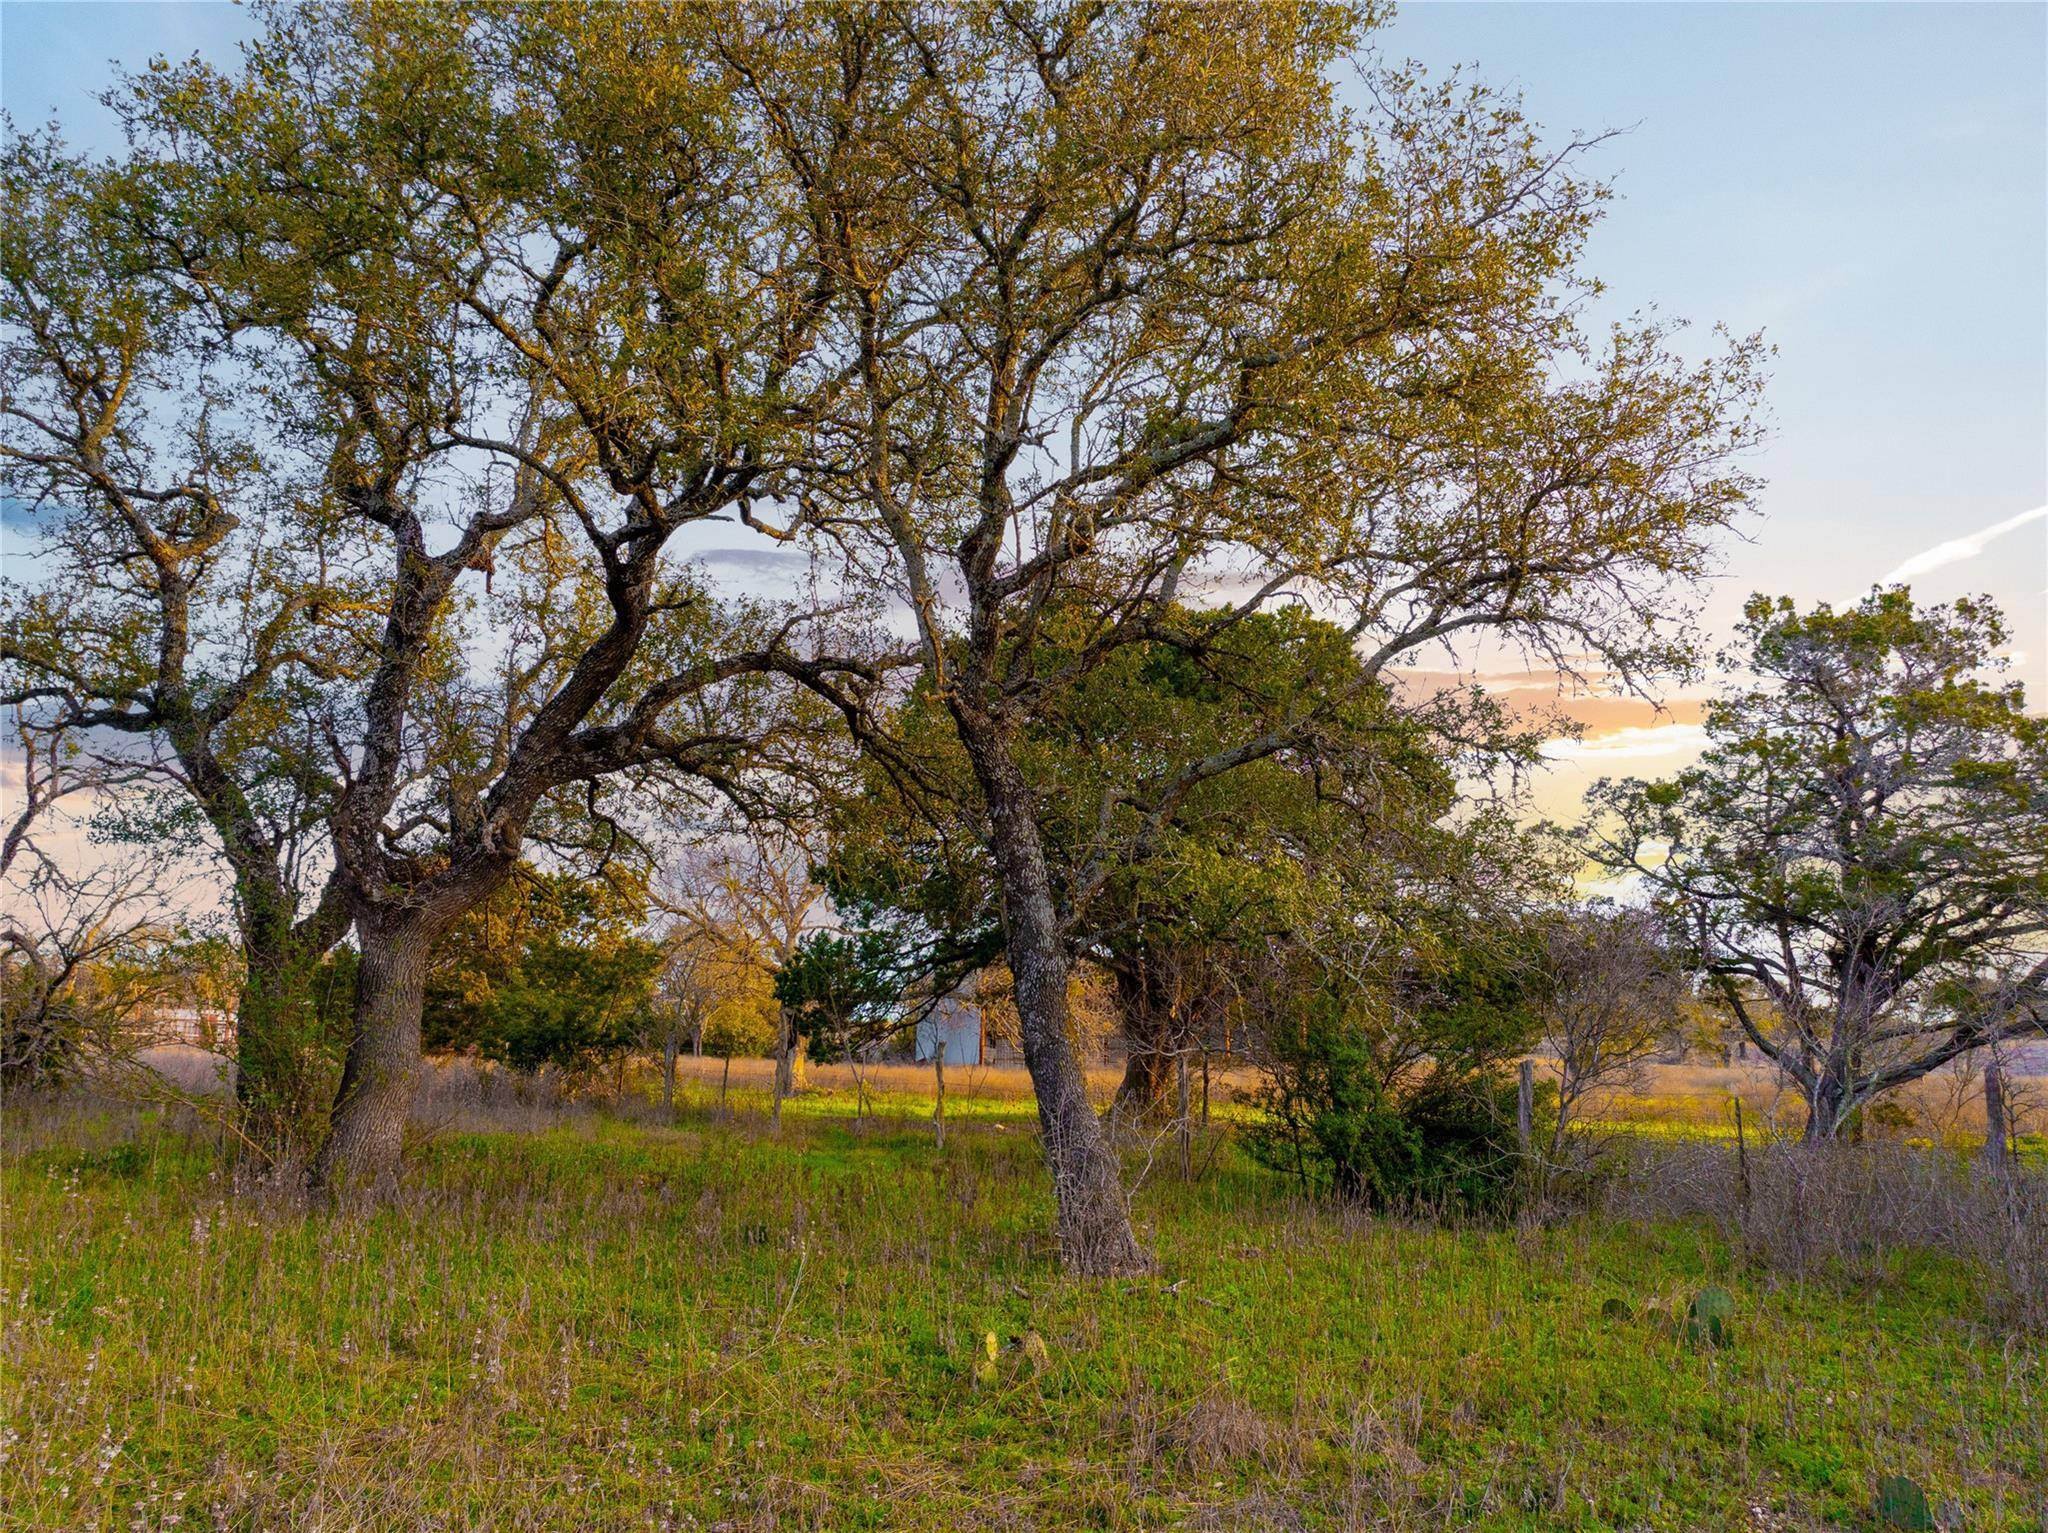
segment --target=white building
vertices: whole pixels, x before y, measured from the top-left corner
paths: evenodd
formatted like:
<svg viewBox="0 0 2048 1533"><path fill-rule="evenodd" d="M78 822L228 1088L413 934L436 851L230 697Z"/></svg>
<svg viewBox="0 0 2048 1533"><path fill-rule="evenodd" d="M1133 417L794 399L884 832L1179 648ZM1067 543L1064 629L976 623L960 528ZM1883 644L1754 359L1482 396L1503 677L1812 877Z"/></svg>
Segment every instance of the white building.
<svg viewBox="0 0 2048 1533"><path fill-rule="evenodd" d="M913 1056L919 1062L929 1062L942 1048L945 1065L977 1065L984 1062L984 1035L981 1009L971 995L973 981L969 980L939 1000L917 1023Z"/></svg>

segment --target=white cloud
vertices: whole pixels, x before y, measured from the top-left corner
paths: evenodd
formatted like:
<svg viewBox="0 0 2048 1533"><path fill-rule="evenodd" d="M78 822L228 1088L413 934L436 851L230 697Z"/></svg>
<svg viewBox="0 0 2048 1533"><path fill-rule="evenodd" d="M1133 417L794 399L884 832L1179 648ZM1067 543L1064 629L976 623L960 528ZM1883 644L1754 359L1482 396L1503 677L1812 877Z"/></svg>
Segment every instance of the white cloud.
<svg viewBox="0 0 2048 1533"><path fill-rule="evenodd" d="M1580 740L1556 739L1546 742L1542 748L1543 755L1551 761L1575 761L1601 766L1609 762L1690 752L1703 748L1708 741L1704 728L1696 723L1672 723L1655 726L1629 726Z"/></svg>
<svg viewBox="0 0 2048 1533"><path fill-rule="evenodd" d="M1581 876L1577 882L1577 894L1585 900L1603 899L1624 905L1634 905L1642 902L1646 889L1641 873L1632 870L1617 877Z"/></svg>
<svg viewBox="0 0 2048 1533"><path fill-rule="evenodd" d="M1949 565L1966 561L1980 555L1989 543L2027 524L2048 518L2048 505L2043 505L1992 525L1972 534L1944 541L1906 560L1881 579L1877 584L1888 585L1912 579Z"/></svg>

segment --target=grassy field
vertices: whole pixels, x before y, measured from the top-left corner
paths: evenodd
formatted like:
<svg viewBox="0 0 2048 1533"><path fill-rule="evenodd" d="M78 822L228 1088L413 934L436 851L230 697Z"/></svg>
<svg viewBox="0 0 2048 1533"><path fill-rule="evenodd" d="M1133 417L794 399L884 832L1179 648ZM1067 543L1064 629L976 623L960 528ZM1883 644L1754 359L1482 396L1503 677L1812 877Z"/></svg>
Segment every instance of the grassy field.
<svg viewBox="0 0 2048 1533"><path fill-rule="evenodd" d="M1880 1476L1912 1475L1954 1528L2048 1527L2048 1360L2039 1341L2001 1329L1979 1272L1949 1257L1897 1255L1875 1281L1817 1273L1795 1282L1745 1262L1705 1227L1576 1219L1542 1230L1435 1229L1303 1206L1223 1141L1204 1142L1196 1181L1153 1158L1135 1206L1161 1275L1102 1285L1063 1279L1048 1244L1048 1193L1020 1098L955 1092L947 1148L938 1152L910 1081L880 1081L879 1114L856 1126L853 1094L822 1071L774 1138L746 1083L719 1113L715 1079L693 1078L679 1117L434 1101L399 1203L367 1216L318 1212L231 1187L204 1133L153 1112L72 1107L16 1116L0 1171L6 1238L0 1285L0 1516L7 1526L87 1528L1867 1528ZM1692 1343L1668 1319L1710 1283L1734 1296L1733 1345Z"/></svg>
<svg viewBox="0 0 2048 1533"><path fill-rule="evenodd" d="M1633 1081L1592 1095L1585 1109L1588 1116L1613 1127L1652 1132L1696 1131L1714 1138L1733 1131L1731 1103L1740 1097L1754 1127L1777 1123L1789 1130L1803 1120L1803 1103L1770 1066L1754 1060L1744 1065L1646 1063ZM1981 1078L1974 1072L1942 1071L1909 1085L1886 1098L1902 1137L1965 1145L1980 1142L1984 1128ZM824 1092L806 1097L798 1108L834 1115L850 1111L857 1086L864 1086L880 1113L924 1117L931 1111L932 1074L928 1065L863 1065L857 1074L844 1065L810 1064L806 1080ZM1034 1112L1029 1077L1021 1066L953 1067L949 1072L949 1112L1030 1121ZM2048 1076L2007 1074L2008 1107L2021 1140L2048 1141ZM1211 1071L1212 1112L1219 1117L1240 1117L1244 1100L1258 1083L1255 1070L1219 1066ZM733 1060L726 1089L737 1104L765 1106L773 1070L770 1060ZM724 1061L686 1058L678 1061L680 1084L688 1102L717 1105ZM1108 1104L1121 1078L1121 1067L1090 1070L1090 1093L1099 1106ZM1555 1066L1539 1058L1538 1079L1550 1078ZM653 1091L652 1070L642 1070L640 1088ZM1196 1072L1191 1090L1198 1102L1201 1078Z"/></svg>

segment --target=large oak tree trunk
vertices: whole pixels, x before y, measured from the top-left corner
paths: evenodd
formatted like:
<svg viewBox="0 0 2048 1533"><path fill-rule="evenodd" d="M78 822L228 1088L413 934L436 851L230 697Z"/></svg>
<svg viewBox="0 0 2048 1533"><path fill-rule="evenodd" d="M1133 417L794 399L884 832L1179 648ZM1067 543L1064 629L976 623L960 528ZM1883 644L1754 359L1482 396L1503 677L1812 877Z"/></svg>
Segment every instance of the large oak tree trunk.
<svg viewBox="0 0 2048 1533"><path fill-rule="evenodd" d="M263 1154L287 1160L306 1153L316 1144L333 1091L332 1059L325 1043L314 979L322 952L311 952L288 936L259 934L244 939L245 975L237 1000L235 1035L236 1101L244 1141Z"/></svg>
<svg viewBox="0 0 2048 1533"><path fill-rule="evenodd" d="M243 972L235 1013L235 1097L242 1145L274 1161L298 1161L319 1143L334 1093L334 1052L326 1035L315 985L321 961L348 928L347 916L339 901L324 897L311 914L300 920L300 901L281 881L273 848L261 844L252 826L236 812L241 800L222 791L209 811L236 868L235 903Z"/></svg>
<svg viewBox="0 0 2048 1533"><path fill-rule="evenodd" d="M403 1133L422 1072L421 1027L424 982L432 936L416 916L385 924L359 920L360 962L352 1032L330 1133L315 1167L315 1186L329 1193L382 1192L396 1179L403 1143Z"/></svg>
<svg viewBox="0 0 2048 1533"><path fill-rule="evenodd" d="M1068 958L1059 928L1038 827L1031 812L1030 790L1000 742L979 730L966 743L990 811L990 846L998 870L1002 909L1023 1051L1038 1105L1044 1150L1054 1181L1062 1259L1070 1271L1092 1277L1144 1272L1151 1267L1132 1230L1119 1161L1087 1096L1085 1076L1067 1030Z"/></svg>
<svg viewBox="0 0 2048 1533"><path fill-rule="evenodd" d="M1170 1009L1156 984L1142 965L1119 967L1114 974L1127 1050L1125 1071L1113 1105L1115 1116L1131 1121L1157 1118L1166 1112L1178 1044Z"/></svg>

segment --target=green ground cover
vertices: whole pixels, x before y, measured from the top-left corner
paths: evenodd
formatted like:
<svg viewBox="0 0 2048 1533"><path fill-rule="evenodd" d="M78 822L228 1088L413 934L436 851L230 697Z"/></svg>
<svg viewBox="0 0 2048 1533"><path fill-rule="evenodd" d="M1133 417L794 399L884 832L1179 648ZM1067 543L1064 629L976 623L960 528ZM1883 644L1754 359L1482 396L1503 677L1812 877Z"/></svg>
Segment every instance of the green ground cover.
<svg viewBox="0 0 2048 1533"><path fill-rule="evenodd" d="M1749 1268L1704 1229L1573 1220L1544 1230L1426 1228L1305 1206L1223 1144L1199 1181L1182 1183L1162 1149L1136 1197L1159 1277L1098 1285L1063 1279L1047 1242L1048 1194L1027 1124L959 1113L944 1152L908 1114L854 1126L808 1101L773 1139L761 1118L691 1109L673 1126L588 1115L540 1132L442 1133L421 1148L400 1201L369 1216L316 1212L234 1190L202 1138L120 1113L39 1135L0 1164L6 1233L0 1328L5 1407L0 1511L9 1526L94 1528L1197 1527L1870 1528L1879 1478L1911 1474L1959 1527L2041 1527L2048 1474L2043 1347L1998 1329L1970 1268L1936 1256L1895 1258L1881 1282L1789 1281ZM1710 1284L1734 1298L1733 1345L1702 1345L1665 1320Z"/></svg>

